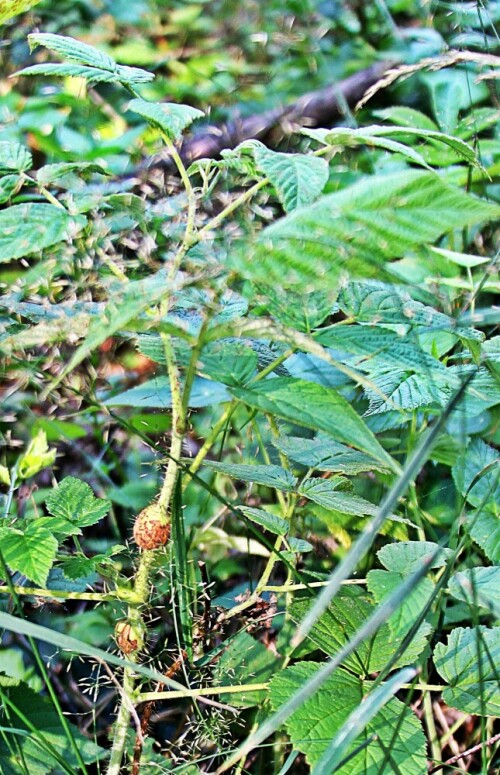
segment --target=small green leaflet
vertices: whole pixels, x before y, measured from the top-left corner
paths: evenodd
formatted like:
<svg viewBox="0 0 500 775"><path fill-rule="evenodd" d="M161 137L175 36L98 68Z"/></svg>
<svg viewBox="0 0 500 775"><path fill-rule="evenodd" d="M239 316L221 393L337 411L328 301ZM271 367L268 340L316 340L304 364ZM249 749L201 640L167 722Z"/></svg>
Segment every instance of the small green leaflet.
<svg viewBox="0 0 500 775"><path fill-rule="evenodd" d="M45 186L54 182L69 173L75 172L82 173L87 173L94 172L103 175L111 174L100 164L93 162L81 162L65 162L49 164L45 165L38 170L36 174L36 180L39 185Z"/></svg>
<svg viewBox="0 0 500 775"><path fill-rule="evenodd" d="M374 460L371 456L334 441L323 435L318 435L314 440L301 437L281 437L273 440L272 444L292 460L306 467L321 471L330 471L350 475L373 470L387 470L387 466Z"/></svg>
<svg viewBox="0 0 500 775"><path fill-rule="evenodd" d="M33 162L31 153L25 146L13 141L0 141L0 173L15 171L21 173L31 168Z"/></svg>
<svg viewBox="0 0 500 775"><path fill-rule="evenodd" d="M301 654L319 649L330 657L342 648L365 622L375 609L372 599L366 594L358 594L350 589L344 589L336 597L312 628L305 643L299 647ZM374 672L378 672L384 668L400 646L401 642L387 622L378 627L377 631L368 639L359 644L353 653L346 658L343 664L346 668L362 677ZM311 600L303 598L295 600L290 608L289 613L292 622L299 624L311 607ZM400 666L410 663L414 656L406 651L398 661Z"/></svg>
<svg viewBox="0 0 500 775"><path fill-rule="evenodd" d="M392 775L396 772L406 775L421 775L426 769L426 742L420 722L402 702L393 698L384 706L366 726L349 750L351 752L364 742L365 746L343 766L335 770L335 775ZM325 680L320 689L300 706L284 724L295 749L304 752L311 767L317 764L327 749L331 740L344 725L350 716L362 705L372 686L372 682L365 681L342 670L338 670ZM270 699L273 710L277 710L293 696L322 666L314 662L303 662L287 668L276 675L270 683ZM392 754L387 761L387 750Z"/></svg>
<svg viewBox="0 0 500 775"><path fill-rule="evenodd" d="M366 417L393 411L396 406L405 411L410 411L419 407L436 405L444 407L449 401L455 388L456 376L452 373L429 375L418 373L411 373L401 370L395 369L371 375L371 382L378 390L365 386L364 391L366 396L369 400L369 407L365 413Z"/></svg>
<svg viewBox="0 0 500 775"><path fill-rule="evenodd" d="M156 408L167 409L171 407L171 394L168 376L159 376L137 386L109 398L104 401L105 406L132 406L142 408ZM223 384L196 376L193 382L188 404L190 408L200 408L228 401L232 398Z"/></svg>
<svg viewBox="0 0 500 775"><path fill-rule="evenodd" d="M258 361L258 356L256 352L243 342L236 340L222 340L218 342L210 343L203 350L199 358L198 369L201 374L230 386L234 387L245 385L256 372Z"/></svg>
<svg viewBox="0 0 500 775"><path fill-rule="evenodd" d="M154 74L141 69L117 64L111 57L98 49L69 37L48 33L35 33L28 36L31 49L41 45L55 52L62 58L75 64L43 64L31 66L19 71L16 75L52 75L82 77L87 79L89 83L108 82L117 82L130 85L145 83L154 79Z"/></svg>
<svg viewBox="0 0 500 775"><path fill-rule="evenodd" d="M455 598L466 602L473 607L477 605L484 607L493 613L497 619L500 618L500 566L492 567L478 567L458 572L451 577L449 583L449 592Z"/></svg>
<svg viewBox="0 0 500 775"><path fill-rule="evenodd" d="M302 495L327 509L334 510L346 514L358 516L375 515L378 511L378 506L357 495L342 490L342 483L336 483L330 479L314 478L306 479L300 486L298 491ZM344 478L342 482L348 482Z"/></svg>
<svg viewBox="0 0 500 775"><path fill-rule="evenodd" d="M26 527L22 530L10 527L2 529L0 536L1 551L4 559L11 570L22 574L39 586L44 586L56 555L58 543L55 537L45 528L38 525L36 520L28 522L22 521Z"/></svg>
<svg viewBox="0 0 500 775"><path fill-rule="evenodd" d="M280 377L263 381L250 389L232 388L231 391L237 398L254 407L282 418L292 423L314 429L323 431L342 443L348 444L370 455L393 470L394 462L346 399L334 390L320 385L294 378Z"/></svg>
<svg viewBox="0 0 500 775"><path fill-rule="evenodd" d="M338 770L338 766L345 758L350 745L358 738L361 733L377 714L404 684L408 683L416 677L417 671L413 668L405 668L377 687L363 698L361 706L355 708L334 737L329 742L327 749L311 771L311 775L329 775Z"/></svg>
<svg viewBox="0 0 500 775"><path fill-rule="evenodd" d="M389 126L372 125L356 129L348 127L338 127L333 130L302 130L308 135L327 145L354 147L358 145L366 145L383 148L404 155L412 161L425 167L429 167L424 157L413 148L404 143L393 140L392 137L405 141L412 138L437 143L441 143L449 147L456 153L458 158L476 166L480 166L477 156L473 148L459 138L431 129L426 129L409 126Z"/></svg>
<svg viewBox="0 0 500 775"><path fill-rule="evenodd" d="M387 544L377 552L377 557L387 570L392 571L406 575L410 575L418 570L422 563L428 562L436 553L439 547L437 543L426 541L401 541L391 544ZM446 565L447 560L452 554L451 549L441 549L440 553L433 560L430 568L437 568Z"/></svg>
<svg viewBox="0 0 500 775"><path fill-rule="evenodd" d="M264 510L245 506L238 506L238 510L242 512L245 516L253 522L263 527L274 534L283 536L286 535L289 529L289 524L286 520L282 519L275 515Z"/></svg>
<svg viewBox="0 0 500 775"><path fill-rule="evenodd" d="M415 109L404 106L395 106L372 112L376 117L393 123L403 128L409 127L433 131L438 131L437 125L425 114Z"/></svg>
<svg viewBox="0 0 500 775"><path fill-rule="evenodd" d="M329 169L327 161L321 158L309 155L280 153L270 150L264 145L257 141L245 142L245 147L251 145L257 166L269 179L275 189L286 213L307 204L315 200L321 193L328 179Z"/></svg>
<svg viewBox="0 0 500 775"><path fill-rule="evenodd" d="M0 25L11 18L28 10L39 2L41 0L0 0Z"/></svg>
<svg viewBox="0 0 500 775"><path fill-rule="evenodd" d="M147 120L150 124L164 132L170 141L174 142L180 138L183 132L195 119L200 118L205 114L201 111L190 106L171 103L154 103L139 99L132 99L128 105L128 109L140 115Z"/></svg>
<svg viewBox="0 0 500 775"><path fill-rule="evenodd" d="M456 320L438 311L432 307L412 299L407 290L387 283L372 280L349 282L341 291L338 298L339 306L346 316L356 318L358 323L385 324L394 324L406 326L410 329L415 328L418 333L440 331L448 331L465 340L469 339L479 342L484 341L484 334L477 330L459 325Z"/></svg>
<svg viewBox="0 0 500 775"><path fill-rule="evenodd" d="M358 357L352 358L352 365L359 369L370 372L377 372L382 367L387 370L396 368L409 370L429 375L436 373L442 375L446 374L446 368L441 362L424 351L416 339L411 339L407 336L401 336L391 330L375 326L359 325L337 325L321 329L318 333L314 335L314 339L324 346L339 351L344 351Z"/></svg>
<svg viewBox="0 0 500 775"><path fill-rule="evenodd" d="M82 216L71 216L63 209L51 204L37 203L25 203L12 206L0 212L0 262L5 262L25 256L38 253L48 247L73 237L84 228L87 222L86 218Z"/></svg>
<svg viewBox="0 0 500 775"><path fill-rule="evenodd" d="M2 204L9 201L14 194L23 184L23 179L17 174L11 174L0 176L0 204Z"/></svg>
<svg viewBox="0 0 500 775"><path fill-rule="evenodd" d="M452 470L453 479L460 494L472 505L479 508L489 503L498 505L500 501L500 469L498 456L495 450L478 437L473 437L468 446L461 454Z"/></svg>
<svg viewBox="0 0 500 775"><path fill-rule="evenodd" d="M340 275L346 271L371 275L381 274L387 261L401 257L421 243L432 243L447 231L493 219L500 215L500 207L474 197L451 185L434 173L407 170L386 175L369 177L339 192L326 195L316 202L293 212L260 232L251 251L247 247L231 256L232 267L247 278L269 284L278 283L287 287L300 286L303 293L316 288L337 287Z"/></svg>
<svg viewBox="0 0 500 775"><path fill-rule="evenodd" d="M418 629L414 633L404 652L403 659L404 664L413 663L426 647L432 629L429 623L422 619L422 614L434 591L434 584L429 578L424 578L410 591L394 614L387 620L395 641L400 644L415 625L419 623ZM401 572L372 569L367 576L367 588L373 595L377 604L381 603L402 584L405 574Z"/></svg>
<svg viewBox="0 0 500 775"><path fill-rule="evenodd" d="M272 465L254 465L240 464L220 463L212 461L205 461L204 465L220 473L222 473L234 478L286 491L293 491L297 482L296 478L286 470L278 466Z"/></svg>
<svg viewBox="0 0 500 775"><path fill-rule="evenodd" d="M95 524L103 518L108 513L112 503L107 500L96 498L89 484L70 476L64 479L57 488L50 493L46 500L46 506L49 513L56 517L61 517L68 520L81 528Z"/></svg>
<svg viewBox="0 0 500 775"><path fill-rule="evenodd" d="M484 716L500 716L500 680L499 676L500 654L500 627L489 628L484 626L477 626L473 628L455 628L450 634L446 644L438 643L434 651L434 663L440 676L451 685L443 691L443 699L447 704L464 712Z"/></svg>
<svg viewBox="0 0 500 775"><path fill-rule="evenodd" d="M493 562L500 564L500 521L497 504L489 504L486 508L470 513L467 517L467 524L470 534L473 539L483 550L488 558Z"/></svg>

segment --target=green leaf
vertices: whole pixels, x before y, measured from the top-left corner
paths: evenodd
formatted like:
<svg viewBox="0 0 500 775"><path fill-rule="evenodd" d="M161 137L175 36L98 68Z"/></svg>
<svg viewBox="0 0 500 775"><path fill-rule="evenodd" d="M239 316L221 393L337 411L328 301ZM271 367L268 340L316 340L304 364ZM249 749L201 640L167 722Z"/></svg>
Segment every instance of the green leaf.
<svg viewBox="0 0 500 775"><path fill-rule="evenodd" d="M400 409L406 411L410 411L422 406L436 405L445 406L451 398L455 387L455 375L451 374L428 376L424 374L410 374L405 371L393 369L389 371L371 375L371 382L377 389L366 386L364 390L366 396L369 400L369 406L364 416L371 416Z"/></svg>
<svg viewBox="0 0 500 775"><path fill-rule="evenodd" d="M41 0L0 0L0 24L2 24L6 21L15 16L25 12L38 3Z"/></svg>
<svg viewBox="0 0 500 775"><path fill-rule="evenodd" d="M46 499L46 507L53 516L66 519L81 528L95 524L103 518L110 510L111 502L107 500L96 498L89 484L70 476L64 479L56 489L52 491Z"/></svg>
<svg viewBox="0 0 500 775"><path fill-rule="evenodd" d="M158 408L167 409L171 407L171 395L168 376L159 376L104 401L105 406L130 406L144 408ZM223 402L229 401L231 397L224 385L196 376L190 393L189 408L197 408L211 406Z"/></svg>
<svg viewBox="0 0 500 775"><path fill-rule="evenodd" d="M357 495L336 489L342 483L337 483L330 479L314 478L314 477L305 480L300 486L298 492L305 497L326 508L332 510L345 514L349 514L357 516L375 515L378 511L378 506Z"/></svg>
<svg viewBox="0 0 500 775"><path fill-rule="evenodd" d="M264 381L249 389L234 388L230 391L239 399L252 406L287 420L293 423L327 433L336 440L350 445L370 455L376 460L393 469L394 461L381 446L374 435L344 397L331 388L294 378L280 377Z"/></svg>
<svg viewBox="0 0 500 775"><path fill-rule="evenodd" d="M321 471L337 472L343 474L352 475L362 472L376 470L387 470L387 466L374 460L371 456L334 441L319 434L315 439L308 439L300 437L292 437L273 439L273 445L292 460L308 468L312 468Z"/></svg>
<svg viewBox="0 0 500 775"><path fill-rule="evenodd" d="M32 254L36 254L57 243L74 237L88 223L83 216L71 216L63 209L50 204L26 203L12 206L0 212L0 263Z"/></svg>
<svg viewBox="0 0 500 775"><path fill-rule="evenodd" d="M478 567L458 572L451 577L448 585L450 594L457 599L467 602L472 606L481 606L492 612L497 618L500 617L500 566L493 567Z"/></svg>
<svg viewBox="0 0 500 775"><path fill-rule="evenodd" d="M443 691L443 699L448 705L464 712L480 715L500 716L500 679L499 675L500 655L500 627L490 628L481 625L473 628L455 628L450 634L446 644L438 643L434 651L434 664L442 678L451 685Z"/></svg>
<svg viewBox="0 0 500 775"><path fill-rule="evenodd" d="M38 170L36 174L36 180L39 185L46 186L58 180L69 173L76 172L82 173L89 172L94 172L103 175L111 174L100 164L93 162L85 162L64 162L45 165Z"/></svg>
<svg viewBox="0 0 500 775"><path fill-rule="evenodd" d="M452 470L453 479L458 490L463 497L475 507L480 507L490 503L500 503L500 479L498 462L498 456L495 450L479 438L474 437L463 451Z"/></svg>
<svg viewBox="0 0 500 775"><path fill-rule="evenodd" d="M232 387L244 385L255 375L258 361L258 356L253 350L241 341L236 340L232 341L222 341L209 344L203 351L198 362L198 369L201 374Z"/></svg>
<svg viewBox="0 0 500 775"><path fill-rule="evenodd" d="M427 766L425 738L420 722L404 704L396 699L391 699L366 726L355 742L348 748L351 753L362 743L366 743L364 747L343 766L335 770L336 775L392 775L397 772L406 775L422 775ZM325 680L320 690L313 694L288 720L285 725L295 749L304 752L311 767L317 764L328 748L332 739L363 703L373 684L339 670ZM273 710L277 710L293 696L322 666L309 662L294 665L283 670L272 679L270 686L270 699Z"/></svg>
<svg viewBox="0 0 500 775"><path fill-rule="evenodd" d="M375 609L369 596L355 593L350 590L342 590L315 624L308 635L307 651L321 649L326 655L331 656L340 650L366 621ZM372 637L362 642L351 655L346 658L343 665L358 675L364 677L373 672L378 672L385 667L400 645L400 640L394 637L387 623L383 623ZM291 621L297 624L302 621L311 604L309 599L294 600L289 612ZM407 659L405 654L398 664L407 664L412 659Z"/></svg>
<svg viewBox="0 0 500 775"><path fill-rule="evenodd" d="M406 575L410 575L416 571L421 566L423 562L427 562L437 552L439 545L429 541L402 541L392 544L387 544L377 552L377 557L387 570ZM431 568L436 568L445 566L449 557L454 553L449 549L441 549L440 553L432 560Z"/></svg>
<svg viewBox="0 0 500 775"><path fill-rule="evenodd" d="M459 73L452 72L450 77L443 77L442 73L437 72L435 73L428 73L422 78L429 91L434 115L441 129L445 132L453 134L457 127L459 112L463 102L463 90L460 82Z"/></svg>
<svg viewBox="0 0 500 775"><path fill-rule="evenodd" d="M452 367L463 381L472 371L476 371L476 373L469 384L461 400L457 405L455 411L455 415L461 418L473 417L490 408L500 404L500 382L498 375L492 374L488 368L484 367L480 367L477 372L475 366L468 366L464 367Z"/></svg>
<svg viewBox="0 0 500 775"><path fill-rule="evenodd" d="M474 512L467 516L467 524L470 534L473 539L483 550L488 558L493 562L500 563L500 521L498 511L498 505L490 504L489 508Z"/></svg>
<svg viewBox="0 0 500 775"><path fill-rule="evenodd" d="M0 179L0 204L3 204L9 201L12 197L23 185L23 179L17 174L11 174L7 175L3 175Z"/></svg>
<svg viewBox="0 0 500 775"><path fill-rule="evenodd" d="M316 199L322 191L328 179L329 169L327 161L321 158L309 155L299 154L286 154L273 151L257 141L251 141L254 158L258 167L269 179L275 189L284 208L287 212L308 204ZM250 143L245 143L246 148Z"/></svg>
<svg viewBox="0 0 500 775"><path fill-rule="evenodd" d="M365 696L360 707L354 709L341 728L330 742L325 752L312 770L311 775L329 775L338 770L338 766L346 756L350 746L395 693L401 689L404 684L409 682L415 678L417 671L413 668L405 668L377 687L371 692Z"/></svg>
<svg viewBox="0 0 500 775"><path fill-rule="evenodd" d="M52 754L51 750L63 760L75 773L79 768L75 755L68 743L67 734L62 726L60 718L50 699L32 690L25 683L15 687L10 687L7 691L8 699L23 713L24 719L19 717L13 710L9 709L9 721L14 721L16 728L27 733L17 736L18 747L7 745L5 733L0 740L0 771L8 773L24 772L26 767L32 775L44 775L61 770L61 765ZM70 724L71 731L83 760L86 764L93 764L106 755L106 750L98 746L79 731L77 727ZM4 711L1 722L3 726L10 726ZM22 759L18 756L19 748L22 753Z"/></svg>
<svg viewBox="0 0 500 775"><path fill-rule="evenodd" d="M180 138L183 132L194 120L203 116L203 112L190 106L171 103L154 103L139 99L132 99L128 105L128 109L140 115L147 120L150 124L164 132L170 141L174 142Z"/></svg>
<svg viewBox="0 0 500 775"><path fill-rule="evenodd" d="M433 169L427 163L420 153L407 145L387 138L378 136L367 130L380 129L386 129L383 127L369 127L358 129L354 129L347 127L339 127L335 131L321 130L306 130L306 133L314 139L320 140L326 145L336 148L349 147L354 147L362 145L367 145L371 147L378 147L392 152L400 154L416 164L423 166L429 170Z"/></svg>
<svg viewBox="0 0 500 775"><path fill-rule="evenodd" d="M55 537L46 529L37 525L36 520L27 523L23 530L15 528L3 528L0 542L3 558L11 570L22 574L39 586L44 586L56 555L58 543Z"/></svg>
<svg viewBox="0 0 500 775"><path fill-rule="evenodd" d="M18 474L21 479L26 479L32 477L45 468L52 465L55 462L57 450L55 448L49 449L47 442L47 437L45 431L39 430L30 442L26 451L21 457L18 464Z"/></svg>
<svg viewBox="0 0 500 775"><path fill-rule="evenodd" d="M36 75L40 74L83 77L94 83L99 82L118 82L131 85L145 83L154 79L153 74L139 68L119 65L109 56L102 51L72 38L49 33L34 33L27 36L32 50L40 45L55 52L62 58L73 62L77 66L53 64L35 65L19 71L16 75Z"/></svg>
<svg viewBox="0 0 500 775"><path fill-rule="evenodd" d="M434 583L429 579L423 578L405 598L397 610L387 621L395 643L401 643L415 625L419 622L418 628L411 638L402 658L404 664L413 663L426 647L429 636L432 631L430 624L422 619L422 614L434 591ZM400 586L406 574L400 572L371 569L367 575L367 586L379 605Z"/></svg>
<svg viewBox="0 0 500 775"><path fill-rule="evenodd" d="M270 532L274 534L283 536L287 534L289 529L289 524L286 520L282 519L275 515L264 510L245 506L239 506L238 510L242 512L245 516L253 522L263 527Z"/></svg>
<svg viewBox="0 0 500 775"><path fill-rule="evenodd" d="M491 260L489 257L472 255L430 246L429 249L432 253L445 257L453 263L466 268L473 268L490 262Z"/></svg>
<svg viewBox="0 0 500 775"><path fill-rule="evenodd" d="M279 666L279 661L274 653L243 630L227 642L221 656L215 663L213 679L216 685L225 686L231 686L241 684L251 684L266 683L276 672ZM231 704L240 707L248 707L261 703L265 697L265 690L253 690L249 689L246 693L231 694Z"/></svg>
<svg viewBox="0 0 500 775"><path fill-rule="evenodd" d="M0 173L15 171L21 173L31 168L33 161L30 151L25 147L17 142L9 141L0 141Z"/></svg>
<svg viewBox="0 0 500 775"><path fill-rule="evenodd" d="M233 478L287 491L293 491L297 482L296 478L286 470L278 466L272 465L254 465L222 463L211 461L204 461L204 465L217 472L225 474Z"/></svg>
<svg viewBox="0 0 500 775"><path fill-rule="evenodd" d="M371 275L380 274L387 261L404 256L406 252L423 243L432 243L445 232L499 217L500 208L453 187L435 174L416 171L405 171L365 179L339 192L322 197L318 202L298 210L263 230L256 239L253 252L247 248L231 257L231 264L246 277L270 284L279 283L287 287L299 286L306 292L314 288L335 287L341 274L346 271Z"/></svg>
<svg viewBox="0 0 500 775"><path fill-rule="evenodd" d="M416 340L412 340L407 336L398 334L394 331L373 326L361 325L335 325L321 330L313 337L324 346L358 356L351 360L351 365L358 369L362 369L369 372L378 372L382 367L386 370L395 369L405 369L429 375L437 374L446 375L446 368L441 362L424 351Z"/></svg>
<svg viewBox="0 0 500 775"><path fill-rule="evenodd" d="M346 316L355 318L359 323L390 324L404 325L408 331L415 328L417 333L441 331L448 331L458 336L482 342L485 336L478 330L458 325L456 320L423 303L413 300L407 290L393 285L372 280L360 282L350 282L342 290L338 298L339 307Z"/></svg>
<svg viewBox="0 0 500 775"><path fill-rule="evenodd" d="M390 127L373 125L357 129L341 127L328 131L324 138L325 143L331 145L353 145L366 144L381 147L403 155L412 161L428 167L424 158L412 148L405 144L391 140L390 137L397 137L405 141L412 138L444 144L452 149L457 155L458 159L464 160L473 165L480 166L477 156L473 148L459 138L431 129L418 128L414 126L394 126Z"/></svg>
<svg viewBox="0 0 500 775"><path fill-rule="evenodd" d="M377 118L381 118L403 127L409 127L437 131L438 127L427 115L415 109L404 106L395 106L372 112Z"/></svg>
<svg viewBox="0 0 500 775"><path fill-rule="evenodd" d="M261 297L269 314L284 324L301 332L309 333L320 325L334 310L333 295L331 291L315 291L311 293L299 293L288 290L284 291L281 287L254 283L257 300Z"/></svg>

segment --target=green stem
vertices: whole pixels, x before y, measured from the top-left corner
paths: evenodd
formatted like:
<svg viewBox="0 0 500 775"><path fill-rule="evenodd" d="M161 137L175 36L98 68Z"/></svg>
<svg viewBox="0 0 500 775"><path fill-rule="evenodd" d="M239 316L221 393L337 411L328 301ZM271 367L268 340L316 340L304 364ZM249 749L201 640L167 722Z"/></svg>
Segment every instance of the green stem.
<svg viewBox="0 0 500 775"><path fill-rule="evenodd" d="M208 233L216 228L224 221L226 217L230 215L255 195L262 188L269 183L269 178L264 178L235 199L216 216L212 219L201 229L197 232L195 240L192 244L200 241Z"/></svg>
<svg viewBox="0 0 500 775"><path fill-rule="evenodd" d="M62 600L83 600L101 602L114 599L132 603L136 602L136 598L135 594L132 590L124 589L118 589L114 591L97 593L77 592L71 592L63 590L57 590L41 588L19 586L15 585L11 588L7 585L0 585L0 594L11 594L13 589L16 595L33 596L43 598Z"/></svg>
<svg viewBox="0 0 500 775"><path fill-rule="evenodd" d="M256 683L252 684L232 685L212 687L205 687L194 689L187 689L184 691L156 692L145 692L140 694L137 699L138 702L142 702L164 700L186 698L194 698L206 696L225 694L233 694L257 691L263 691L268 689L268 683Z"/></svg>
<svg viewBox="0 0 500 775"><path fill-rule="evenodd" d="M113 729L113 743L108 766L107 775L120 775L122 759L126 744L126 739L131 717L130 703L134 694L135 680L134 672L127 668L124 672L122 686L122 691L130 702L124 700L122 696L118 713Z"/></svg>
<svg viewBox="0 0 500 775"><path fill-rule="evenodd" d="M186 480L184 486L187 486L187 478L195 475L201 466L206 456L212 447L220 433L225 428L236 408L236 402L233 401L229 404L224 412L219 419L214 425L210 433L206 438L203 444L193 460L186 475Z"/></svg>
<svg viewBox="0 0 500 775"><path fill-rule="evenodd" d="M434 720L434 716L431 696L429 692L425 690L423 697L424 716L432 756L433 764L440 764L442 761L441 749L437 732Z"/></svg>

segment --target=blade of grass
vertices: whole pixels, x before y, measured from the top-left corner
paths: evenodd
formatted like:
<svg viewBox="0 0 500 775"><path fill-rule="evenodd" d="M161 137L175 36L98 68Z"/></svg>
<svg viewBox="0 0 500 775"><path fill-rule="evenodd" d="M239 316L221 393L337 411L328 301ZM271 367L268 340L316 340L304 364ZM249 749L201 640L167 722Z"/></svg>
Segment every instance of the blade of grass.
<svg viewBox="0 0 500 775"><path fill-rule="evenodd" d="M162 683L176 690L185 690L184 686L157 671L121 658L77 639L52 630L46 627L32 623L15 616L0 611L0 626L10 631L46 642L62 650L82 656L88 656L100 661L122 668L128 668L141 675L154 681Z"/></svg>

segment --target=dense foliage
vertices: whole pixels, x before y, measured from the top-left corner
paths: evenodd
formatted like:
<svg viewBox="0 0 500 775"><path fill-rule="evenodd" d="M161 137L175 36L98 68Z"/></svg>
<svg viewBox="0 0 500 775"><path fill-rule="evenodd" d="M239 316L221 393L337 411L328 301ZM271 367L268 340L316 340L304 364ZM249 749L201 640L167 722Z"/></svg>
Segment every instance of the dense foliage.
<svg viewBox="0 0 500 775"><path fill-rule="evenodd" d="M499 3L341 2L202 2L48 2L0 2L5 76L0 94L0 339L3 355L0 556L0 772L10 773L299 773L357 775L493 772L498 764L500 691L499 375L498 295L499 136L495 23L500 15ZM216 122L257 114L381 61L389 70L356 107L341 101L342 118L335 127L277 126L264 140L249 139L213 158L186 160L182 138ZM160 151L164 160L148 168L140 160Z"/></svg>

